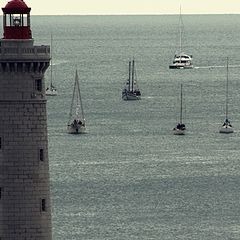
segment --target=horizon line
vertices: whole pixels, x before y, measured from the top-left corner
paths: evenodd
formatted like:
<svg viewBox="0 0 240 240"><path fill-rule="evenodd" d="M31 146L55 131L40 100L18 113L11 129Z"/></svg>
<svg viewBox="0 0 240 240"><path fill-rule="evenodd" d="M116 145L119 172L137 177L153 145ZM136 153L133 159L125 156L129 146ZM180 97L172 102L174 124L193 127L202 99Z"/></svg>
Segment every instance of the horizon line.
<svg viewBox="0 0 240 240"><path fill-rule="evenodd" d="M180 15L177 13L114 13L116 14L108 13L94 13L84 14L80 13L82 14L31 14L31 16L165 16ZM185 13L181 15L240 15L240 13ZM2 17L2 14L1 15Z"/></svg>

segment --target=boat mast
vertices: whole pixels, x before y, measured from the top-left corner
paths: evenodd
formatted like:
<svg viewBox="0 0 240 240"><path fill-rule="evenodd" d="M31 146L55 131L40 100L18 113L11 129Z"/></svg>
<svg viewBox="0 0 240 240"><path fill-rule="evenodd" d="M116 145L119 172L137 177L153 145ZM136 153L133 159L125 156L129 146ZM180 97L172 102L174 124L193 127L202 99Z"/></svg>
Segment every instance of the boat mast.
<svg viewBox="0 0 240 240"><path fill-rule="evenodd" d="M52 60L52 55L53 49L52 48L53 44L52 43L53 39L52 38L52 33L51 36L51 51L50 60L51 58L50 63L50 71L51 69L50 74L50 83L51 89L53 85L52 84L53 69L52 68L53 63Z"/></svg>
<svg viewBox="0 0 240 240"><path fill-rule="evenodd" d="M132 60L132 92L134 89L133 90L134 87L134 60Z"/></svg>
<svg viewBox="0 0 240 240"><path fill-rule="evenodd" d="M73 115L73 109L75 96L76 88L76 74L75 77L74 86L73 93L71 102L71 106L69 116L69 118L68 125L71 121L71 119Z"/></svg>
<svg viewBox="0 0 240 240"><path fill-rule="evenodd" d="M228 58L227 56L227 75L226 90L226 120L228 117L228 80L229 76L228 78L229 73Z"/></svg>
<svg viewBox="0 0 240 240"><path fill-rule="evenodd" d="M180 102L180 124L182 124L182 83L181 85L181 89Z"/></svg>
<svg viewBox="0 0 240 240"><path fill-rule="evenodd" d="M128 79L129 81L128 88L129 93L130 91L131 77L131 61L129 61L129 78Z"/></svg>
<svg viewBox="0 0 240 240"><path fill-rule="evenodd" d="M181 4L180 6L180 10L179 25L179 39L180 37L179 42L179 49L180 53L179 51L180 55L182 51L182 21L181 8Z"/></svg>
<svg viewBox="0 0 240 240"><path fill-rule="evenodd" d="M82 102L80 90L79 81L77 70L76 69L76 74L75 79L77 87L78 93L78 105L80 103L82 117L83 122L85 120L84 115Z"/></svg>

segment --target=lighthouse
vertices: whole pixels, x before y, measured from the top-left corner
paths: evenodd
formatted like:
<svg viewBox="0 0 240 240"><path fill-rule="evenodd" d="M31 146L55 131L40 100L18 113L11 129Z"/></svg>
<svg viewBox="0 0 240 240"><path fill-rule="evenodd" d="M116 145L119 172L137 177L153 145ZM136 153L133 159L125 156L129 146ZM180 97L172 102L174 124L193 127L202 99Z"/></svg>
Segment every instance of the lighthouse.
<svg viewBox="0 0 240 240"><path fill-rule="evenodd" d="M30 9L23 0L10 0L3 9L3 36L0 40L0 240L52 240L49 170L48 151L47 123L46 104L44 80L44 73L49 66L50 58L50 47L45 45L35 46L32 36L30 21Z"/></svg>

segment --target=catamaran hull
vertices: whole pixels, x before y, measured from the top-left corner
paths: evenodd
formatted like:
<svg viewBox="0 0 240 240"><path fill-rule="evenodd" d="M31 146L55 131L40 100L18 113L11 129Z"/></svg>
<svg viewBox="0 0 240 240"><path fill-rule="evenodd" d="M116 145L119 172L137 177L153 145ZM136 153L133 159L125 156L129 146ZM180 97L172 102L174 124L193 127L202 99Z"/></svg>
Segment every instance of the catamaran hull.
<svg viewBox="0 0 240 240"><path fill-rule="evenodd" d="M84 126L74 126L68 125L68 128L67 129L69 134L81 134L86 133L86 127Z"/></svg>
<svg viewBox="0 0 240 240"><path fill-rule="evenodd" d="M192 69L193 67L193 65L187 65L189 66L183 65L169 65L169 69Z"/></svg>

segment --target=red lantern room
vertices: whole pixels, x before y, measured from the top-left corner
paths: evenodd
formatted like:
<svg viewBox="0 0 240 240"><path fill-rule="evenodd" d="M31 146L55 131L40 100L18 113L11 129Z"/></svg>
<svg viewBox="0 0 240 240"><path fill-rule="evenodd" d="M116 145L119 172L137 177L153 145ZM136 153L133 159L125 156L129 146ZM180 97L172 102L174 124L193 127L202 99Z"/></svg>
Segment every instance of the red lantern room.
<svg viewBox="0 0 240 240"><path fill-rule="evenodd" d="M5 8L2 8L3 12L3 24L4 34L3 38L6 39L31 39L32 37L30 26L30 14L31 8L28 7L23 0L12 0L6 4Z"/></svg>

